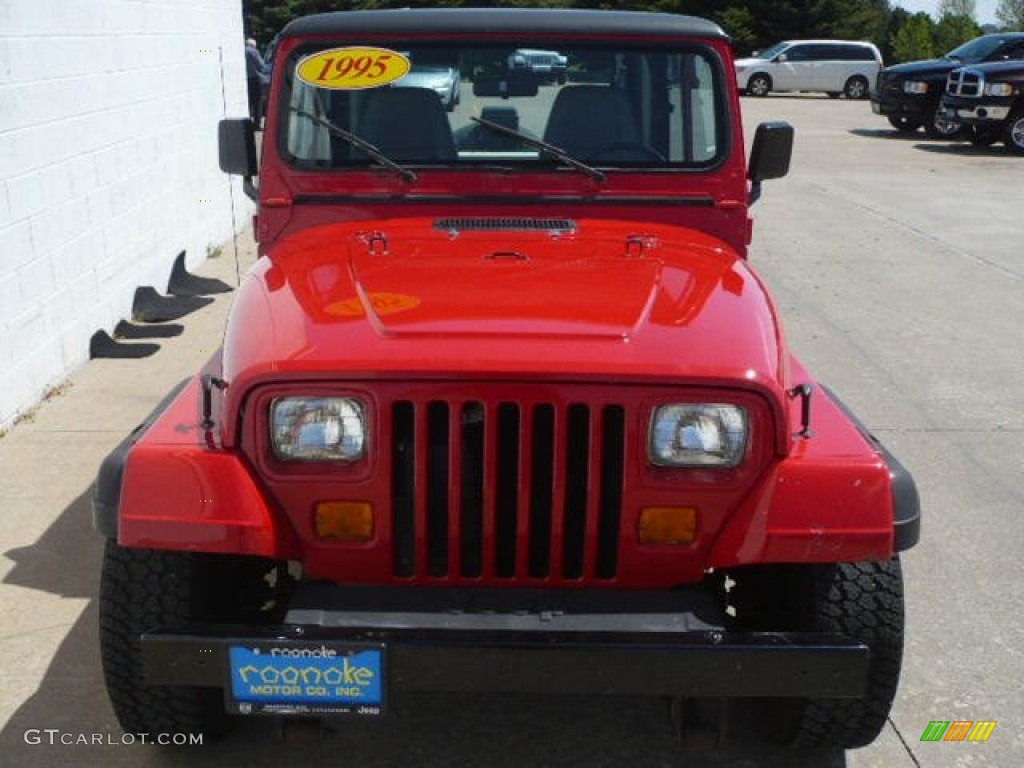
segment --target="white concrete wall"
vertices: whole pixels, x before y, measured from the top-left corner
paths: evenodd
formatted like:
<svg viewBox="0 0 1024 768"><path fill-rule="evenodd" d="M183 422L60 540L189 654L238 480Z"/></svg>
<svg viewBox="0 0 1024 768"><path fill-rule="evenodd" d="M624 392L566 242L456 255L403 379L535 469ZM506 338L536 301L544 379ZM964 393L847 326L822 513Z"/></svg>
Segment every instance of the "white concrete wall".
<svg viewBox="0 0 1024 768"><path fill-rule="evenodd" d="M236 180L233 186L217 165L216 123L223 116L245 116L246 108L241 0L0 0L0 427L8 424L88 357L88 339L97 329L111 330L119 319L129 317L135 287L149 284L164 292L174 256L185 248L190 270L205 259L208 250L231 237L233 192L236 227L248 225L251 209Z"/></svg>

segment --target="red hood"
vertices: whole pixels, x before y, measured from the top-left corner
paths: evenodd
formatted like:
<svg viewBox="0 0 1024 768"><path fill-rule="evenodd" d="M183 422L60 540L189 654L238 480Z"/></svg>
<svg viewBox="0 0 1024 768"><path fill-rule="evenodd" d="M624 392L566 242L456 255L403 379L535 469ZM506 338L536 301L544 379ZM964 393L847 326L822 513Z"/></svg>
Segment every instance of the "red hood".
<svg viewBox="0 0 1024 768"><path fill-rule="evenodd" d="M778 393L782 384L780 340L773 306L747 264L722 242L693 230L661 225L595 220L577 220L571 229L496 231L439 229L431 218L335 224L308 230L278 242L241 288L230 318L225 344L224 375L238 396L253 382L267 379L382 376L551 376L583 378L644 378L765 388Z"/></svg>

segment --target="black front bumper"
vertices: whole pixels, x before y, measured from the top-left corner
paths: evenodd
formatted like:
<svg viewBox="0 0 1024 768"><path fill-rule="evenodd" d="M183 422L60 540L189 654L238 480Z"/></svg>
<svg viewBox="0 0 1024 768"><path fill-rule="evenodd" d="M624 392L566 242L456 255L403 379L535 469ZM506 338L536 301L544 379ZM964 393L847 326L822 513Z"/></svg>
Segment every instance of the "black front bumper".
<svg viewBox="0 0 1024 768"><path fill-rule="evenodd" d="M385 648L388 690L655 695L702 697L858 697L864 695L869 651L864 644L836 634L730 632L705 620L706 609L664 611L666 598L679 603L678 593L623 595L615 598L634 605L633 611L577 604L569 611L453 612L398 610L374 590L364 590L367 604L384 604L389 610L334 609L336 602L359 605L360 596L350 589L313 584L281 625L270 627L198 627L148 633L141 638L146 683L223 687L227 685L229 647L248 643L301 641L329 645L373 644ZM420 594L433 590L404 590Z"/></svg>
<svg viewBox="0 0 1024 768"><path fill-rule="evenodd" d="M889 117L897 117L919 122L923 122L930 117L935 104L935 99L919 95L898 94L888 93L884 94L874 93L870 96L874 113Z"/></svg>

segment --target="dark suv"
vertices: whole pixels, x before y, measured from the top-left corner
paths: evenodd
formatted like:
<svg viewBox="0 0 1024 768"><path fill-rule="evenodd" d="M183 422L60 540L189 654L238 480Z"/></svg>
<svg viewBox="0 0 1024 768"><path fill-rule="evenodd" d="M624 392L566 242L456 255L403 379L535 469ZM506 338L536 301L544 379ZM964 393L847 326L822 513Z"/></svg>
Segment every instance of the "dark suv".
<svg viewBox="0 0 1024 768"><path fill-rule="evenodd" d="M974 144L986 146L1002 140L1010 151L1024 154L1024 61L1006 61L955 69L948 77L946 91L942 101L946 118L958 121L973 128L971 139Z"/></svg>
<svg viewBox="0 0 1024 768"><path fill-rule="evenodd" d="M886 116L897 131L911 133L923 125L928 135L937 138L952 138L960 134L962 126L958 120L949 118L943 111L941 102L947 78L951 71L961 66L1000 61L1024 59L1024 33L1002 33L980 36L956 48L939 59L911 62L885 68L878 75L875 92L870 96L874 113Z"/></svg>

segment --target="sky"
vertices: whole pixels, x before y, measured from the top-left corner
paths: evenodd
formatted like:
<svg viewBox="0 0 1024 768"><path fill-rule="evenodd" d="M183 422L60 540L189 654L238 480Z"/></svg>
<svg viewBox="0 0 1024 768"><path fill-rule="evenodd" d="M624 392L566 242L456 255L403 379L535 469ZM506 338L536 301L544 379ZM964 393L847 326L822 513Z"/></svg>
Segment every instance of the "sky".
<svg viewBox="0 0 1024 768"><path fill-rule="evenodd" d="M940 0L896 0L893 4L900 6L913 13L923 11L935 16ZM980 24L995 23L995 10L998 4L998 0L976 0L976 19Z"/></svg>

